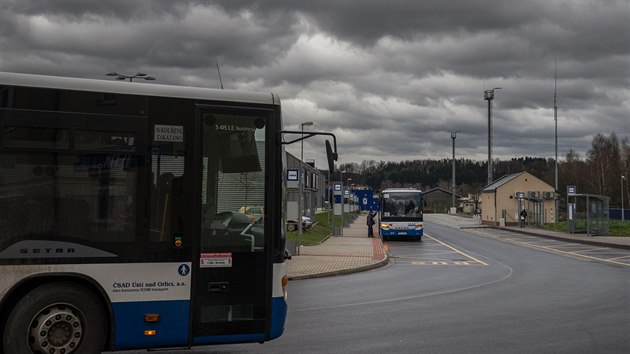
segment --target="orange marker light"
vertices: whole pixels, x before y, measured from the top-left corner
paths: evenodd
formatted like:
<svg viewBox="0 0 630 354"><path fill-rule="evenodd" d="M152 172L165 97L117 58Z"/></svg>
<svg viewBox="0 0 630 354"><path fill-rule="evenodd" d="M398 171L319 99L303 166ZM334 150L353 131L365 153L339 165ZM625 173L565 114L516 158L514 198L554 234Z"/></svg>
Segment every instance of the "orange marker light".
<svg viewBox="0 0 630 354"><path fill-rule="evenodd" d="M155 336L156 334L156 330L145 330L144 333L145 336Z"/></svg>
<svg viewBox="0 0 630 354"><path fill-rule="evenodd" d="M285 274L285 276L283 276L281 281L282 285L282 287L285 287L288 283L288 278Z"/></svg>
<svg viewBox="0 0 630 354"><path fill-rule="evenodd" d="M160 314L144 314L144 321L150 323L152 323L159 322L160 318Z"/></svg>
<svg viewBox="0 0 630 354"><path fill-rule="evenodd" d="M287 287L286 287L288 283L288 277L285 275L284 275L281 280L283 294L285 301L288 299L288 294Z"/></svg>

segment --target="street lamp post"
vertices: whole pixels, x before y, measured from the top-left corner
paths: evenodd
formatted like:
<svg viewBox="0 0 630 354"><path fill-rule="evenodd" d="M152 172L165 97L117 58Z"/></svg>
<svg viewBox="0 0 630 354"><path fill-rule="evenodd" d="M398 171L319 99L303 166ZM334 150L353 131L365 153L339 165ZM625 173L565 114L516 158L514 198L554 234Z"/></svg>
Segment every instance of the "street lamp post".
<svg viewBox="0 0 630 354"><path fill-rule="evenodd" d="M453 131L455 132L451 132L452 146L452 208L456 208L455 202L456 181L456 177L455 146L455 141L457 133L457 131Z"/></svg>
<svg viewBox="0 0 630 354"><path fill-rule="evenodd" d="M298 229L298 255L300 255L301 238L303 231L302 218L303 208L304 172L305 170L303 164L303 140L301 140L301 151L299 165L299 182L298 213L297 217ZM301 123L301 127L302 137L303 139L304 126L312 126L313 122L311 121Z"/></svg>
<svg viewBox="0 0 630 354"><path fill-rule="evenodd" d="M496 87L492 89L484 91L484 100L488 100L488 178L487 185L491 184L493 180L492 155L492 101L494 98L494 90L503 89L500 87Z"/></svg>
<svg viewBox="0 0 630 354"><path fill-rule="evenodd" d="M115 77L116 80L127 80L127 79L131 82L132 82L134 78L140 78L146 80L156 80L156 78L148 75L149 74L143 73L137 73L134 75L128 75L120 74L115 72L111 72L105 75L107 76L111 76Z"/></svg>
<svg viewBox="0 0 630 354"><path fill-rule="evenodd" d="M344 170L340 171L341 183L342 188L341 199L341 222L340 235L343 236L344 219L345 209L344 201L345 195L345 190L343 178L343 174L347 172Z"/></svg>
<svg viewBox="0 0 630 354"><path fill-rule="evenodd" d="M625 221L624 208L624 203L623 186L625 178L625 177L623 174L621 177L621 220L624 221Z"/></svg>
<svg viewBox="0 0 630 354"><path fill-rule="evenodd" d="M335 226L332 222L332 217L333 211L332 211L334 203L333 202L334 197L333 194L333 184L331 179L332 177L332 171L328 171L328 195L326 195L326 199L328 200L328 223L329 225L333 225L333 236L335 233Z"/></svg>
<svg viewBox="0 0 630 354"><path fill-rule="evenodd" d="M347 178L346 181L348 193L349 201L350 199L350 191L349 193L350 189L350 181L353 179L351 178ZM350 210L348 210L352 212L352 210L351 210L353 207L350 203L349 206L348 206Z"/></svg>

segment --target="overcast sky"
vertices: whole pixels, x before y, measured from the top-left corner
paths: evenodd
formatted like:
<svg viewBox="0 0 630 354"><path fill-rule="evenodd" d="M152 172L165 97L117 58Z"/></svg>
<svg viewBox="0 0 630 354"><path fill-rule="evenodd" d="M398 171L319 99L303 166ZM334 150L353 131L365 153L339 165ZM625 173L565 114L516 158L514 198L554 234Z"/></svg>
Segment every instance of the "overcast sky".
<svg viewBox="0 0 630 354"><path fill-rule="evenodd" d="M457 131L456 157L486 161L488 140L487 102L483 98L483 90L498 87L493 104L493 157L504 159L523 156L554 157L554 70L557 62L558 149L561 159L571 147L584 157L594 134L615 132L620 138L630 137L630 1L509 1L398 1L394 0L370 1L271 1L75 0L0 0L0 71L108 79L104 74L114 71L130 74L142 71L158 78L156 83L220 88L215 64L219 63L224 88L278 93L282 100L285 128L299 131L301 122L314 121L313 130L336 133L341 162L390 161L451 158L451 131ZM319 167L325 166L325 150L321 137L304 143L304 157L316 159ZM299 143L288 150L299 157Z"/></svg>

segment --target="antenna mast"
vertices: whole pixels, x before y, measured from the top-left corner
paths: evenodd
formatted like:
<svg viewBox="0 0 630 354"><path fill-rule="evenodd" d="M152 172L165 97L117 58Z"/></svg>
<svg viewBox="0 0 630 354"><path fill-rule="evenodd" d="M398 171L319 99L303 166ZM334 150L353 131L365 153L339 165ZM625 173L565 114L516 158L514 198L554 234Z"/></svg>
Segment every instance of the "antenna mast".
<svg viewBox="0 0 630 354"><path fill-rule="evenodd" d="M217 61L216 65L219 78L220 81L221 89L224 89L222 82L222 80L221 76L218 62Z"/></svg>

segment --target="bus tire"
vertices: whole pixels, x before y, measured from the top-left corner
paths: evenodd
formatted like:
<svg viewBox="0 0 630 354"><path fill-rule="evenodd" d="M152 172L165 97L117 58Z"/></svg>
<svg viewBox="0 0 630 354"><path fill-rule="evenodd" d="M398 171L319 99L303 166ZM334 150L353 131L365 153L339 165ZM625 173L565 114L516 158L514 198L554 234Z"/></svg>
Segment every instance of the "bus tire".
<svg viewBox="0 0 630 354"><path fill-rule="evenodd" d="M3 344L4 352L15 354L48 353L101 353L104 348L106 335L105 312L101 303L93 292L82 286L68 282L52 282L37 287L29 292L16 303L8 316L3 335L4 340Z"/></svg>

